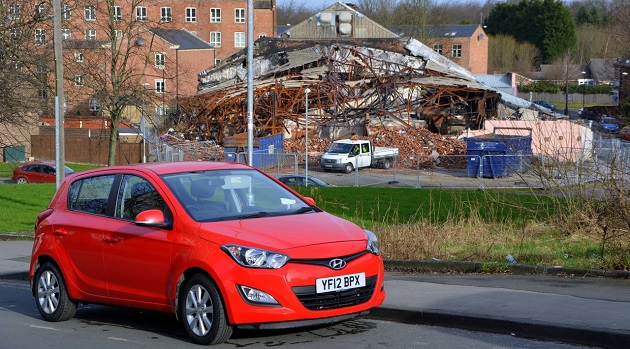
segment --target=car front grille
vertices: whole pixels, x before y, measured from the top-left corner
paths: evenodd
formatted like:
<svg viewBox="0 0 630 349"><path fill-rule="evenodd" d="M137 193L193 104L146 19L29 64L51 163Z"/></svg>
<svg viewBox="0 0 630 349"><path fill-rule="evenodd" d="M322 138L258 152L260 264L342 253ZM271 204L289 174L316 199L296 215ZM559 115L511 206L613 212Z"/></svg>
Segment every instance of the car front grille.
<svg viewBox="0 0 630 349"><path fill-rule="evenodd" d="M305 307L310 310L322 310L340 308L361 304L367 302L372 296L374 292L377 280L377 276L367 277L365 287L339 291L317 294L315 286L298 286L292 288L294 293Z"/></svg>

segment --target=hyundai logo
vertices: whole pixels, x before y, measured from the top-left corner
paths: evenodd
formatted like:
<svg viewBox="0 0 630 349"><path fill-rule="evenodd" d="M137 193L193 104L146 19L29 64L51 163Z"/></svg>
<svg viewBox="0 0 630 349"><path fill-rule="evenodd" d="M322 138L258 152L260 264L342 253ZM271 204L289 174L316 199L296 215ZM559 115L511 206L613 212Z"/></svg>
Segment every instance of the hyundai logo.
<svg viewBox="0 0 630 349"><path fill-rule="evenodd" d="M328 264L331 269L338 270L342 269L346 266L346 262L344 260L340 259L332 259Z"/></svg>

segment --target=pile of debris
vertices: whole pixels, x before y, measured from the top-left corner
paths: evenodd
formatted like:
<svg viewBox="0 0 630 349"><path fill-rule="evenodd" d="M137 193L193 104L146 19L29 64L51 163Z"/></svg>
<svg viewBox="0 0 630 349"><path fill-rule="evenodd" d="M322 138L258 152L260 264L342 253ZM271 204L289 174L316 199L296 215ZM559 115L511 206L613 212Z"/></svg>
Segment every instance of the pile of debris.
<svg viewBox="0 0 630 349"><path fill-rule="evenodd" d="M431 132L425 127L419 127L400 129L395 129L383 127L370 127L368 136L352 136L352 138L369 140L377 147L394 147L399 149L399 156L397 160L397 166L404 168L416 168L418 165L423 168L432 167L438 164L443 167L466 168L466 160L464 156L446 162L442 161L444 156L461 155L466 155L466 143L453 137L436 134ZM309 162L317 162L333 140L310 136L308 141L309 151ZM295 139L284 139L284 153L303 153L305 148L305 137Z"/></svg>

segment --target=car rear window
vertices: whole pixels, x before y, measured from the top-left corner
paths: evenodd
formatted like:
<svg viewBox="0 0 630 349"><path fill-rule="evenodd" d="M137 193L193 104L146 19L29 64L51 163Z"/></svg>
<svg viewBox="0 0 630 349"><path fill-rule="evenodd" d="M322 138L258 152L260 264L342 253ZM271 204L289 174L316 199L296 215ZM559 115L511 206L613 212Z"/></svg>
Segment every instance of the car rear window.
<svg viewBox="0 0 630 349"><path fill-rule="evenodd" d="M105 214L107 210L107 205L110 191L116 175L106 175L104 176L90 177L73 182L69 190L68 207L71 210L95 214Z"/></svg>

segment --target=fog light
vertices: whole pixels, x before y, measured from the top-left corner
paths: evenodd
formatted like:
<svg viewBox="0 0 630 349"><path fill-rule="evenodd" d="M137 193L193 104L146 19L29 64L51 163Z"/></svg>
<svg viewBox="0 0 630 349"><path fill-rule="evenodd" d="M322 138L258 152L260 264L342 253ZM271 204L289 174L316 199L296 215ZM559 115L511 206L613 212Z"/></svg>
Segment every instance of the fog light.
<svg viewBox="0 0 630 349"><path fill-rule="evenodd" d="M247 301L251 303L271 305L279 305L275 298L267 293L250 287L244 286L239 286L242 295Z"/></svg>

